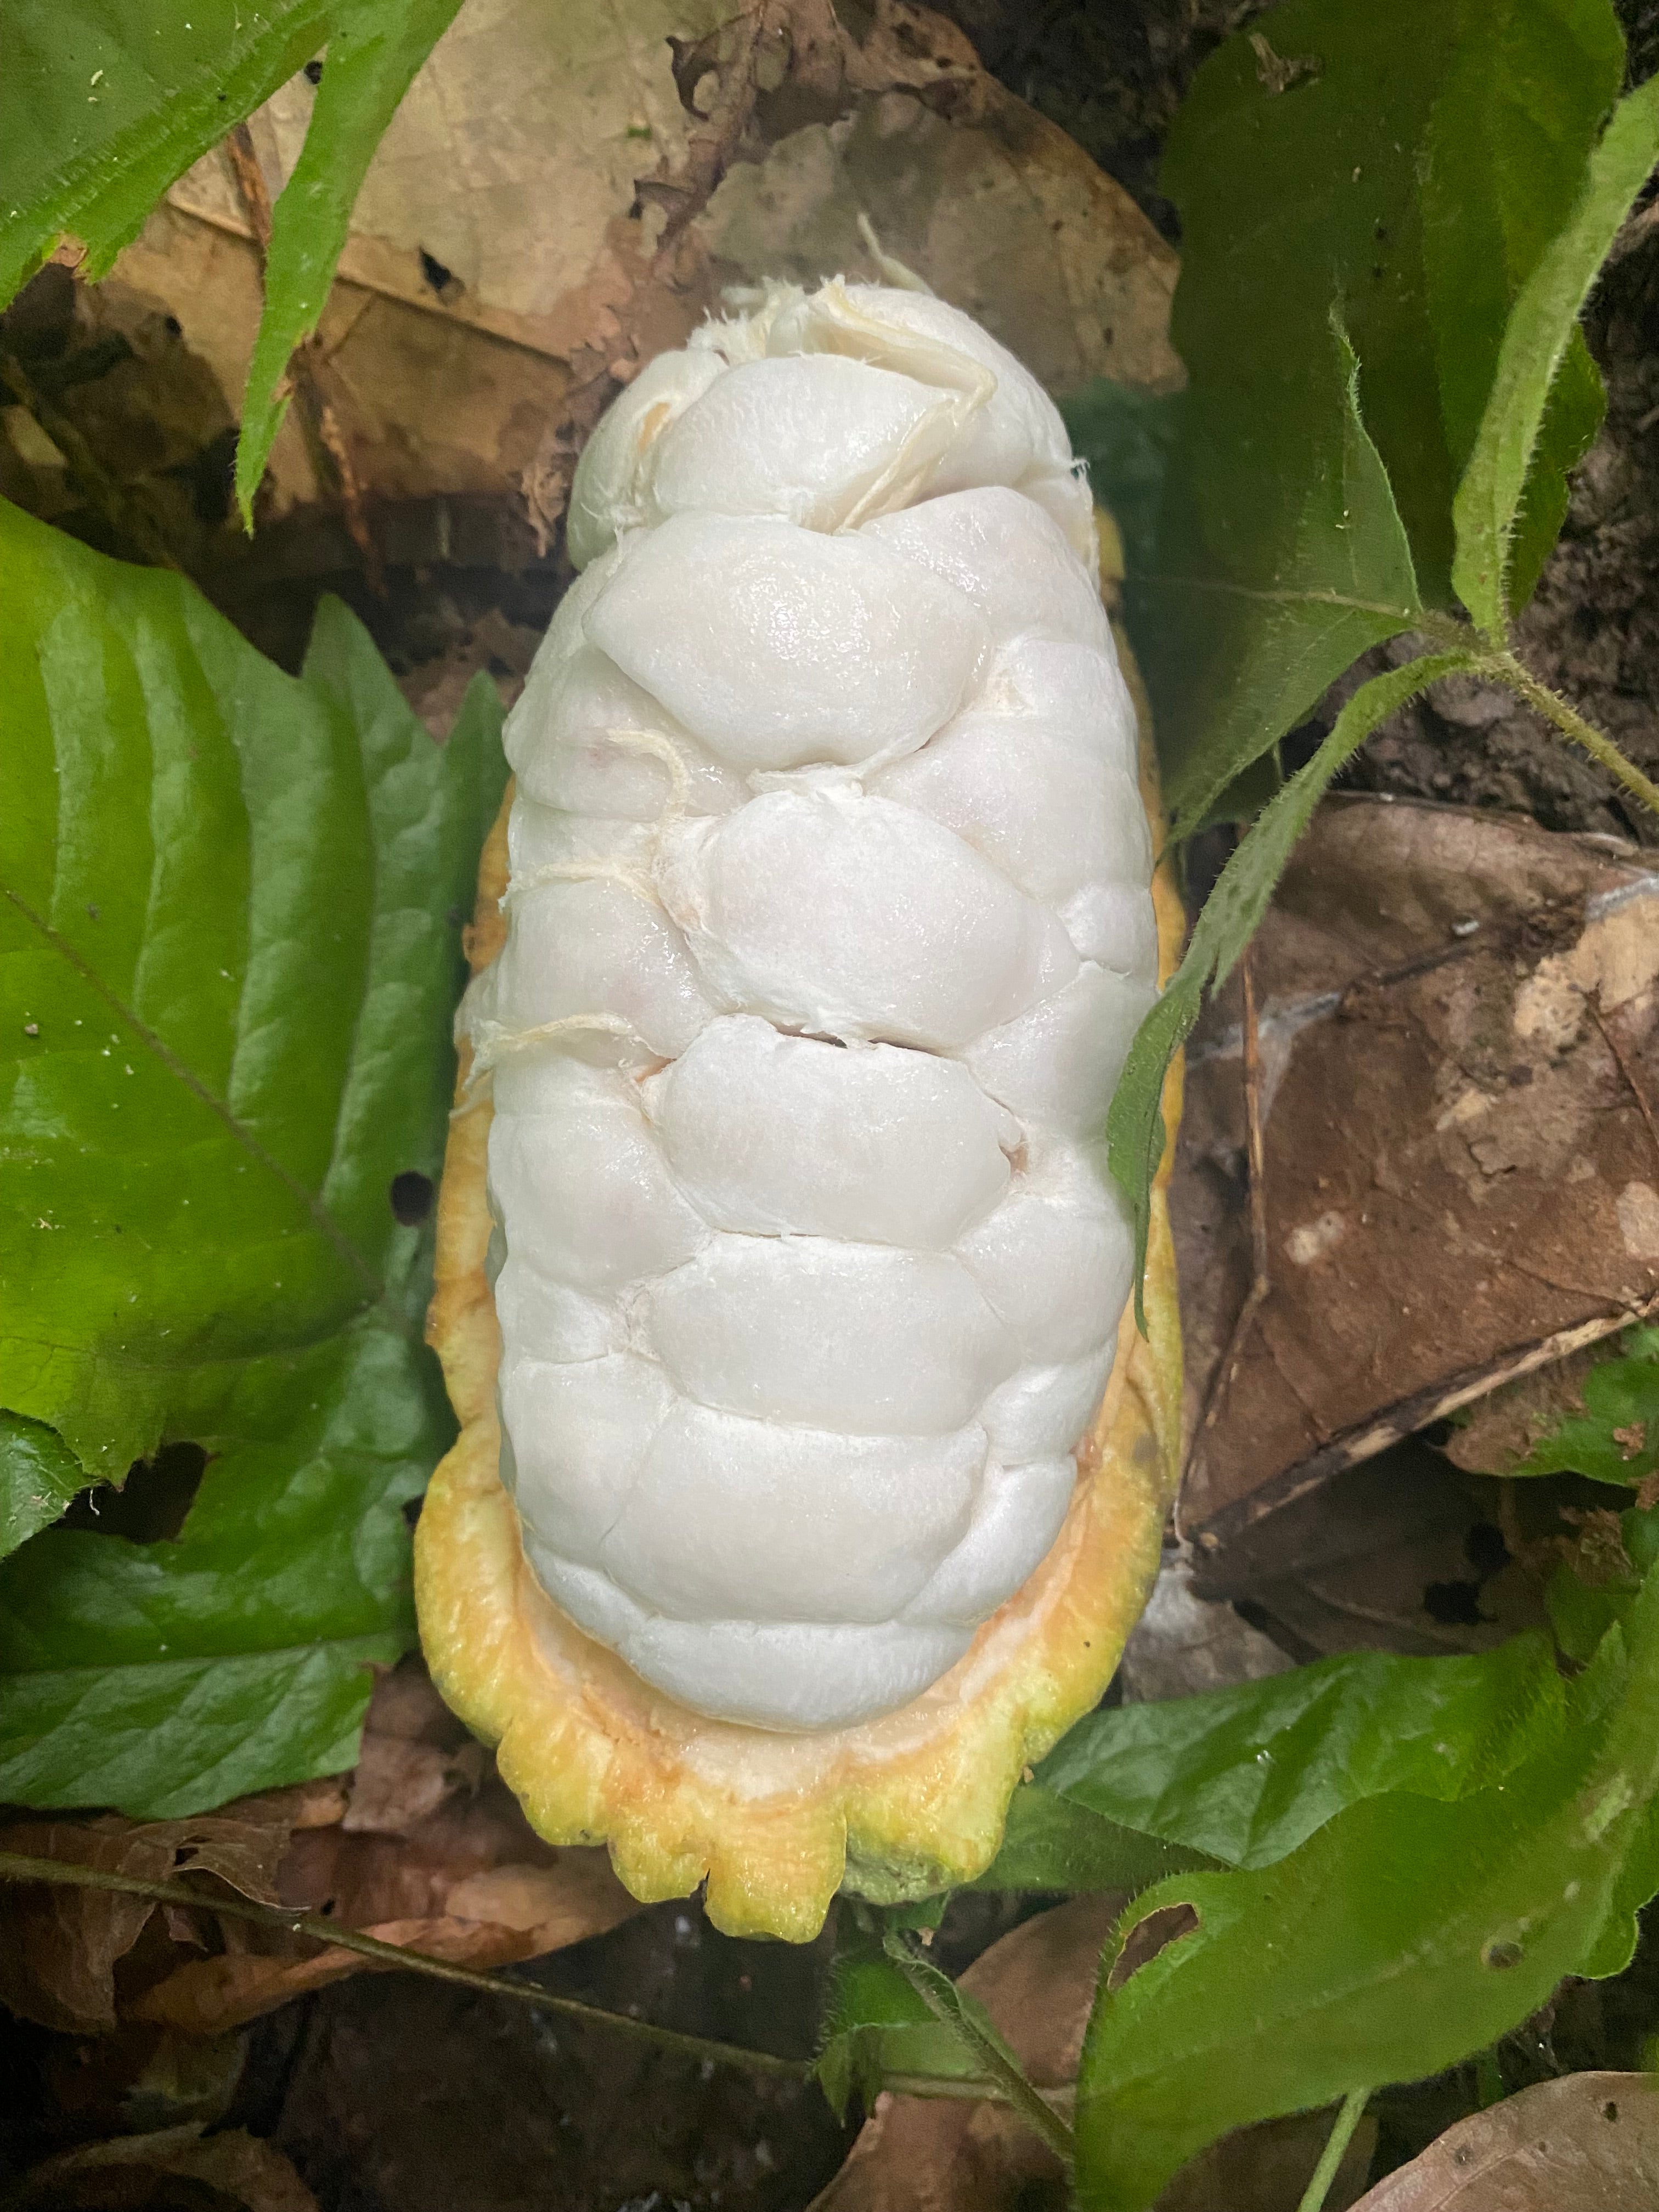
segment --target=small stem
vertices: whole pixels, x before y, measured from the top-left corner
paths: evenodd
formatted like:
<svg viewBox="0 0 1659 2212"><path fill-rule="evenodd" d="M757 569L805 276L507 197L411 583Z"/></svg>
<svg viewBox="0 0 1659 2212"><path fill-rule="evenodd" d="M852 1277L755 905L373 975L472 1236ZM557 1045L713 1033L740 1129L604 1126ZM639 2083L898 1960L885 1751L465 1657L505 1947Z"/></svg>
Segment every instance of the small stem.
<svg viewBox="0 0 1659 2212"><path fill-rule="evenodd" d="M1656 815L1659 815L1659 787L1627 758L1614 742L1536 677L1511 652L1492 653L1486 665L1492 674L1515 691L1571 742L1589 754L1630 793Z"/></svg>
<svg viewBox="0 0 1659 2212"><path fill-rule="evenodd" d="M1000 2096L1040 2140L1056 2154L1069 2172L1075 2161L1075 2141L1071 2127L998 2045L981 2033L975 2021L961 2008L959 1999L952 2002L947 1978L915 1955L903 1938L895 1934L886 1943L887 1954L900 1968L934 2017L945 2026L986 2068Z"/></svg>
<svg viewBox="0 0 1659 2212"><path fill-rule="evenodd" d="M883 2071L879 2087L892 2094L925 2100L1006 2102L1009 2101L1000 2084L983 2077L918 2075Z"/></svg>
<svg viewBox="0 0 1659 2212"><path fill-rule="evenodd" d="M152 1881L81 1864L0 1851L0 1881L31 1881L145 1897L160 1903L204 1909L355 1953L385 1966L409 1969L475 1990L595 2023L702 2060L805 2081L813 2076L812 2064L662 2027L549 1992L531 1983L471 1969L345 1928L319 1915L297 1912L245 1899L210 1895L181 1882Z"/></svg>
<svg viewBox="0 0 1659 2212"><path fill-rule="evenodd" d="M1331 2186L1373 2091L1366 2088L1351 2092L1343 2102L1315 2171L1299 2203L1298 2212L1322 2212Z"/></svg>

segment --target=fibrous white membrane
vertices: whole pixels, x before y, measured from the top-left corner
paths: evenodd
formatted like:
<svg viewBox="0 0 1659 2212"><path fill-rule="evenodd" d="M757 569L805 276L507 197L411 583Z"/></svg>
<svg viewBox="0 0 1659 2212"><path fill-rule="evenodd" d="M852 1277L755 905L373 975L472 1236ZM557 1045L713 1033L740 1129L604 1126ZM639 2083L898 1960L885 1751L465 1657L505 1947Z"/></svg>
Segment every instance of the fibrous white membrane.
<svg viewBox="0 0 1659 2212"><path fill-rule="evenodd" d="M930 295L832 282L811 295L782 285L645 369L599 425L576 471L568 539L582 574L559 608L507 731L515 776L507 948L471 992L461 1020L495 1093L489 1163L504 1459L531 1567L559 1607L649 1681L697 1711L770 1729L842 1727L902 1705L939 1677L1048 1553L1065 1514L1130 1285L1132 1240L1097 1146L1113 1085L1155 984L1149 839L1135 781L1134 717L1096 592L1090 504L1055 411L1026 371L968 319Z"/></svg>

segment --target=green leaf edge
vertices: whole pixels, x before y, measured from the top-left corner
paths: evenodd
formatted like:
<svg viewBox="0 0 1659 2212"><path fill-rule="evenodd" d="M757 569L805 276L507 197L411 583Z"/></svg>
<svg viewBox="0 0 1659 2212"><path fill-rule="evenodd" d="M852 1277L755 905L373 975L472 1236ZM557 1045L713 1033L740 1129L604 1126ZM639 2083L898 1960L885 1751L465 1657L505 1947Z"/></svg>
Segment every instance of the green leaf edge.
<svg viewBox="0 0 1659 2212"><path fill-rule="evenodd" d="M1494 641L1504 635L1511 538L1550 392L1584 305L1630 206L1659 157L1659 78L1653 78L1620 101L1586 167L1584 184L1571 218L1543 253L1516 299L1504 331L1493 381L1470 458L1454 499L1455 545L1453 586L1480 629Z"/></svg>

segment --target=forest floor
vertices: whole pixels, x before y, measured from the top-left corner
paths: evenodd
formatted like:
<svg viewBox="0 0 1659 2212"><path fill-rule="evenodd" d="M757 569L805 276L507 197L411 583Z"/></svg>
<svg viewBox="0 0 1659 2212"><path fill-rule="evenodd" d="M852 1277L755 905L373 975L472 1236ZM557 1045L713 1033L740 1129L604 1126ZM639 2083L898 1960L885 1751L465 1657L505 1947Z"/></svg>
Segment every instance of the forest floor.
<svg viewBox="0 0 1659 2212"><path fill-rule="evenodd" d="M112 2065L71 2034L0 2026L0 2071L8 2081L0 2154L15 2171L129 2117L140 2075L163 2122L205 2111L282 2148L327 2212L799 2212L834 2176L853 2140L813 2087L755 2080L410 1976L362 1975L304 1996L229 2037L220 2084L191 2096L155 2083L154 2036ZM1652 775L1659 775L1659 222L1641 229L1596 292L1586 330L1608 389L1607 425L1576 480L1565 532L1520 628L1521 653ZM1176 213L1157 190L1158 156L1170 118L1203 56L1256 11L1218 0L947 0L946 8L1002 82L1068 131L1178 246ZM339 591L362 612L416 705L436 699L459 663L517 677L567 578L559 562L392 562L383 595L338 556L339 532L298 546L285 578L228 584L225 601L266 648L292 662L319 592ZM721 1937L691 1902L654 1906L519 1971L555 1990L697 2033L810 2057L823 2002L830 1938L799 1949ZM1343 779L1343 790L1519 816L1541 827L1659 849L1659 830L1504 693L1447 686L1384 726ZM1396 1560L1397 1602L1374 1635L1383 1649L1468 1649L1526 1616L1498 1592L1516 1547L1491 1485L1460 1475L1448 1520L1443 1462L1425 1491L1420 1464L1439 1436L1396 1448L1382 1535L1373 1476L1331 1493L1323 1532L1352 1525L1357 1552ZM1202 1636L1173 1601L1131 1656L1146 1695L1247 1674L1345 1645L1312 1603L1307 1516L1270 1517ZM1571 1992L1505 2047L1507 2087L1571 2068L1636 2066L1659 2013L1659 1947L1650 1942L1620 1983ZM1464 2070L1382 2100L1374 2174L1415 2152L1476 2101ZM957 1971L1047 1902L963 1895L952 1904L932 1955ZM58 271L6 318L8 348L44 360L67 311ZM194 458L184 491L209 521L223 512L228 444ZM1659 61L1659 9L1626 9L1638 71ZM118 2200L158 2207L219 2203L207 2183L179 2182ZM1229 2212L1279 2212L1279 2183L1235 2200ZM1335 698L1290 743L1293 751L1324 734ZM1021 2212L1062 2199L1028 2184ZM70 2194L64 2205L118 2201Z"/></svg>

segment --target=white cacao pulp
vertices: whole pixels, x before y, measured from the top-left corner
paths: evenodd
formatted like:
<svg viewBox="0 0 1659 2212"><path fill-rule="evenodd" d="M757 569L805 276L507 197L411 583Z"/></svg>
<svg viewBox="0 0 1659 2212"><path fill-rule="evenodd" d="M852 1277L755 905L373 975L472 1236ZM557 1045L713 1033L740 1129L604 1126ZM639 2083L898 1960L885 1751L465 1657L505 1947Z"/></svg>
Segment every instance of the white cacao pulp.
<svg viewBox="0 0 1659 2212"><path fill-rule="evenodd" d="M652 1683L698 1711L772 1729L829 1729L896 1709L936 1681L1054 1543L1075 1481L1074 1451L1100 1401L1131 1277L1131 1240L1097 1143L1118 1069L1156 988L1150 841L1136 783L1135 720L1096 591L1091 506L1057 413L1025 370L970 319L927 295L834 282L810 295L780 285L648 367L610 410L577 470L568 534L581 575L562 603L507 729L515 787L507 947L471 993L461 1021L494 1094L489 1162L503 1462L532 1570L563 1611Z"/></svg>

